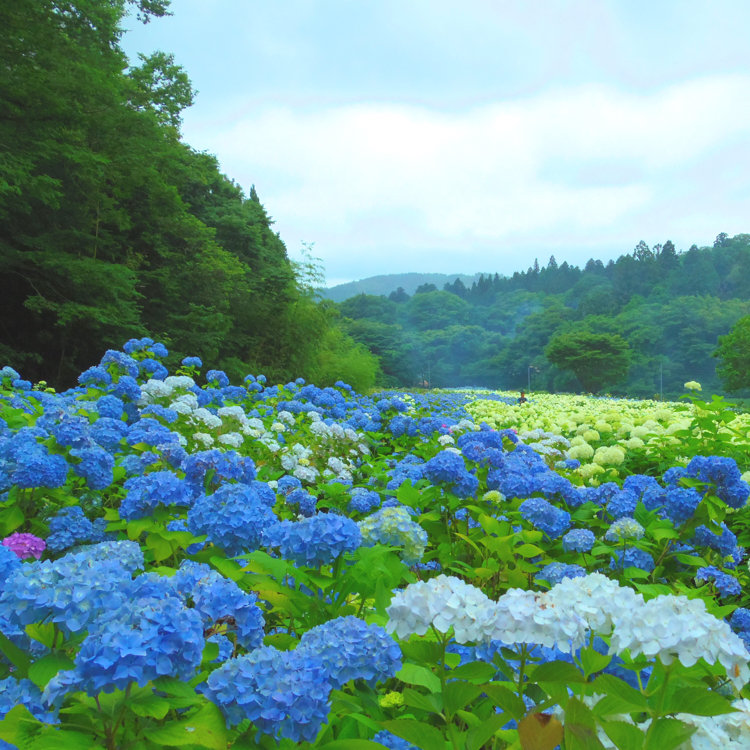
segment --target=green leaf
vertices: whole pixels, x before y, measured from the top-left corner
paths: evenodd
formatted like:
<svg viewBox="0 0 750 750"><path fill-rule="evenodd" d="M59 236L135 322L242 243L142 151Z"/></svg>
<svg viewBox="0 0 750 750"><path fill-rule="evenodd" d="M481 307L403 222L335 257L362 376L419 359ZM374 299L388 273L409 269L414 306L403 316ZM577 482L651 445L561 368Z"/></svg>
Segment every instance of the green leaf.
<svg viewBox="0 0 750 750"><path fill-rule="evenodd" d="M612 721L610 722L600 722L603 730L607 736L616 746L620 750L642 750L644 741L644 732L634 725L623 721Z"/></svg>
<svg viewBox="0 0 750 750"><path fill-rule="evenodd" d="M449 677L465 680L471 682L483 683L491 679L497 673L497 668L492 665L485 662L470 662L451 670Z"/></svg>
<svg viewBox="0 0 750 750"><path fill-rule="evenodd" d="M5 716L0 722L0 738L13 745L20 747L25 747L28 742L44 725L32 715L24 705L17 705L7 712Z"/></svg>
<svg viewBox="0 0 750 750"><path fill-rule="evenodd" d="M69 729L61 729L45 726L30 743L23 745L24 750L100 750L102 746L98 738Z"/></svg>
<svg viewBox="0 0 750 750"><path fill-rule="evenodd" d="M466 744L467 750L480 750L485 743L494 735L497 730L501 729L508 720L507 716L501 715L493 715L481 722L481 724L474 728L468 731Z"/></svg>
<svg viewBox="0 0 750 750"><path fill-rule="evenodd" d="M16 675L22 678L27 676L31 660L28 655L14 644L0 631L0 650L16 668Z"/></svg>
<svg viewBox="0 0 750 750"><path fill-rule="evenodd" d="M702 716L713 716L730 713L736 711L727 699L707 688L695 687L681 687L665 700L662 711L667 714L680 713L692 714Z"/></svg>
<svg viewBox="0 0 750 750"><path fill-rule="evenodd" d="M688 740L697 729L692 727L676 719L663 717L656 720L649 729L647 735L647 739L643 746L643 750L672 750Z"/></svg>
<svg viewBox="0 0 750 750"><path fill-rule="evenodd" d="M439 693L441 689L440 680L432 671L423 666L409 663L406 663L396 675L396 678L408 684L417 685L427 688L431 693Z"/></svg>
<svg viewBox="0 0 750 750"><path fill-rule="evenodd" d="M427 664L436 663L441 658L442 652L442 648L439 643L429 641L421 639L415 639L408 642L401 642L401 650L404 657L412 661Z"/></svg>
<svg viewBox="0 0 750 750"><path fill-rule="evenodd" d="M316 746L318 750L383 750L383 746L379 743L368 740L356 739L340 739L321 746Z"/></svg>
<svg viewBox="0 0 750 750"><path fill-rule="evenodd" d="M398 719L383 722L383 727L392 733L410 742L422 750L445 750L446 746L446 741L441 732L431 725L411 719Z"/></svg>
<svg viewBox="0 0 750 750"><path fill-rule="evenodd" d="M458 710L464 708L475 699L483 692L481 687L464 681L456 680L447 683L444 688L443 695L446 708L450 713L454 713Z"/></svg>
<svg viewBox="0 0 750 750"><path fill-rule="evenodd" d="M526 714L526 708L524 702L517 694L514 687L511 683L504 683L491 682L482 686L483 691L492 699L496 706L500 707L504 713L514 719L519 720ZM504 685L510 685L514 689L510 689Z"/></svg>
<svg viewBox="0 0 750 750"><path fill-rule="evenodd" d="M155 718L159 720L163 719L166 715L171 707L169 701L154 695L151 695L135 701L131 700L129 704L130 709L138 716Z"/></svg>
<svg viewBox="0 0 750 750"><path fill-rule="evenodd" d="M44 688L53 676L62 670L72 669L75 665L73 661L67 657L56 653L52 653L44 656L29 666L28 675L29 679L40 688Z"/></svg>
<svg viewBox="0 0 750 750"><path fill-rule="evenodd" d="M405 705L425 711L429 713L440 714L443 708L443 696L439 693L424 694L410 688L406 688L403 692L403 696Z"/></svg>
<svg viewBox="0 0 750 750"><path fill-rule="evenodd" d="M0 534L4 537L9 535L25 522L25 517L23 512L20 507L16 505L12 505L0 511Z"/></svg>
<svg viewBox="0 0 750 750"><path fill-rule="evenodd" d="M612 660L612 655L602 654L590 647L581 650L580 655L580 660L586 675L590 675L594 673L599 672L606 668Z"/></svg>
<svg viewBox="0 0 750 750"><path fill-rule="evenodd" d="M39 624L33 623L26 626L25 629L26 634L31 638L48 647L51 648L55 640L56 628L54 623L45 623Z"/></svg>
<svg viewBox="0 0 750 750"><path fill-rule="evenodd" d="M185 745L197 745L214 750L226 750L227 742L227 733L224 718L217 706L211 703L205 703L192 717L176 722L171 722L161 727L154 728L149 730L149 740L156 743L174 747Z"/></svg>
<svg viewBox="0 0 750 750"><path fill-rule="evenodd" d="M593 684L595 692L606 696L597 705L594 710L595 714L601 716L617 713L641 712L647 710L647 699L643 694L629 685L621 679L608 674L598 676Z"/></svg>
<svg viewBox="0 0 750 750"><path fill-rule="evenodd" d="M567 684L574 682L584 682L585 678L579 669L569 662L557 661L553 661L537 665L530 676L533 682L539 683L544 682L563 682Z"/></svg>
<svg viewBox="0 0 750 750"><path fill-rule="evenodd" d="M532 544L525 543L521 545L514 549L515 553L525 558L530 558L538 556L544 554L544 550Z"/></svg>
<svg viewBox="0 0 750 750"><path fill-rule="evenodd" d="M564 730L566 750L603 750L603 746L597 736L594 715L581 701L574 697L568 701L565 710L565 717Z"/></svg>

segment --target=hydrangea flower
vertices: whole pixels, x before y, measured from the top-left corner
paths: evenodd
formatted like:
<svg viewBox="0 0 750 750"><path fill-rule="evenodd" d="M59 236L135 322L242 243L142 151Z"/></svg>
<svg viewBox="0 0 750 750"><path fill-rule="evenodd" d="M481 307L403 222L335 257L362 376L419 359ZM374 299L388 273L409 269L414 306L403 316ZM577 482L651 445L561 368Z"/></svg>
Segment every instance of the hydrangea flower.
<svg viewBox="0 0 750 750"><path fill-rule="evenodd" d="M335 618L304 633L299 643L298 650L306 650L321 659L332 685L338 689L351 679L363 679L371 684L393 677L401 667L401 650L397 643L378 625L369 625L354 616Z"/></svg>
<svg viewBox="0 0 750 750"><path fill-rule="evenodd" d="M525 500L519 507L519 511L522 517L528 521L536 528L542 531L552 539L558 538L570 527L570 513L554 506L548 501L542 498L535 497Z"/></svg>
<svg viewBox="0 0 750 750"><path fill-rule="evenodd" d="M652 556L647 552L638 548L633 547L629 547L624 550L620 549L615 550L613 559L610 562L610 568L615 569L622 570L629 567L634 567L649 572L653 571L655 564Z"/></svg>
<svg viewBox="0 0 750 750"><path fill-rule="evenodd" d="M31 558L40 559L46 547L45 541L35 535L28 533L21 533L15 532L2 540L2 545L15 553L20 560Z"/></svg>
<svg viewBox="0 0 750 750"><path fill-rule="evenodd" d="M356 523L350 519L336 514L319 513L311 517L294 522L283 521L267 529L263 535L263 543L270 548L278 548L282 557L293 560L296 564L312 567L317 567L331 563L341 554L356 550L362 544L362 535Z"/></svg>
<svg viewBox="0 0 750 750"><path fill-rule="evenodd" d="M697 569L695 578L696 582L708 581L713 583L717 591L721 597L736 596L742 593L742 588L739 581L735 577L720 570L714 566L705 566Z"/></svg>
<svg viewBox="0 0 750 750"><path fill-rule="evenodd" d="M388 507L384 507L359 522L359 528L362 535L362 543L366 546L372 546L378 543L403 549L402 556L406 564L412 564L421 560L428 541L427 532L416 522L412 519L405 507Z"/></svg>
<svg viewBox="0 0 750 750"><path fill-rule="evenodd" d="M263 646L245 655L230 659L212 673L199 688L223 713L229 726L234 726L246 719L252 722L262 733L299 742L303 741L312 742L327 719L330 706L329 697L332 686L328 680L328 673L321 659L304 649L280 651L270 646Z"/></svg>
<svg viewBox="0 0 750 750"><path fill-rule="evenodd" d="M120 515L122 519L130 520L147 516L159 505L190 505L192 501L191 489L188 484L173 472L168 470L163 470L140 476L129 478L123 485L127 493L120 506Z"/></svg>
<svg viewBox="0 0 750 750"><path fill-rule="evenodd" d="M595 541L595 536L593 532L588 529L572 529L565 534L562 539L562 543L564 551L587 552L591 550Z"/></svg>
<svg viewBox="0 0 750 750"><path fill-rule="evenodd" d="M212 494L198 498L188 513L187 519L189 531L197 536L206 535L209 542L224 549L228 555L233 556L258 549L264 532L278 523L278 519L257 487L245 484L225 484Z"/></svg>
<svg viewBox="0 0 750 750"><path fill-rule="evenodd" d="M535 575L535 579L540 579L548 581L552 586L560 582L565 578L573 578L587 575L585 569L578 565L572 564L568 564L556 561L546 565Z"/></svg>
<svg viewBox="0 0 750 750"><path fill-rule="evenodd" d="M607 541L612 541L617 542L632 539L637 540L643 538L645 531L642 525L632 518L628 517L622 517L611 524L604 536Z"/></svg>

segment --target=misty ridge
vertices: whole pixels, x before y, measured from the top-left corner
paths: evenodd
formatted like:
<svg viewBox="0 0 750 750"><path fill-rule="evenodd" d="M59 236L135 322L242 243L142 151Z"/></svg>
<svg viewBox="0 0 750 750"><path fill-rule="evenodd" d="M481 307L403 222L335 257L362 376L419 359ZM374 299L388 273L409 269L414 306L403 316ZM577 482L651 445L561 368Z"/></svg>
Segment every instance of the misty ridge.
<svg viewBox="0 0 750 750"><path fill-rule="evenodd" d="M582 269L550 257L545 266L538 263L511 276L488 274L447 276L443 274L398 274L373 277L321 291L323 296L336 301L347 333L379 357L382 385L406 387L428 384L433 387L481 386L491 388L581 392L590 390L572 371L553 364L545 350L556 336L620 337L627 345L627 368L607 384L606 393L641 398L678 398L686 380L698 380L708 392L726 392L716 371L719 337L728 334L739 319L750 314L750 234L728 235L719 233L712 247L693 247L679 252L671 241L649 247L643 240L632 251L606 263L591 258Z"/></svg>

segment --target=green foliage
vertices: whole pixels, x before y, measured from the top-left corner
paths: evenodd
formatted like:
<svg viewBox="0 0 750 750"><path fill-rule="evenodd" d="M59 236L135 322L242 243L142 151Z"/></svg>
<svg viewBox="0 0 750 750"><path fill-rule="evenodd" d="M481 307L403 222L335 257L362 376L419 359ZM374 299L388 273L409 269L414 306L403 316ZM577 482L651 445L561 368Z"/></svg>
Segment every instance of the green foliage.
<svg viewBox="0 0 750 750"><path fill-rule="evenodd" d="M750 315L739 319L727 335L718 337L719 345L714 355L721 360L717 372L727 390L736 391L745 388L750 388Z"/></svg>
<svg viewBox="0 0 750 750"><path fill-rule="evenodd" d="M591 392L597 392L607 385L612 385L625 376L630 362L630 354L627 342L620 335L596 334L583 331L556 334L545 349L545 353L548 359L562 369L570 370L574 373L585 389Z"/></svg>

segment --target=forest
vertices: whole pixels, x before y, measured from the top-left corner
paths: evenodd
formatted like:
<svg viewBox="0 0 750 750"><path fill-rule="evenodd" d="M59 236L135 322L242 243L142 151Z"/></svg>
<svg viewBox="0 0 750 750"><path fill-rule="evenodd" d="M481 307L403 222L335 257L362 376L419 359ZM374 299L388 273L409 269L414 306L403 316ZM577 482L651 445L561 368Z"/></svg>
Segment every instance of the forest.
<svg viewBox="0 0 750 750"><path fill-rule="evenodd" d="M257 371L276 381L302 376L324 384L343 378L363 389L373 384L378 361L336 326L336 312L315 300L316 268L313 262L293 263L254 187L248 194L221 172L214 156L194 150L180 138L181 113L195 98L191 82L169 53L158 52L130 62L119 45L127 12L135 12L143 23L168 13L169 0L9 0L0 4L0 275L0 361L19 370L25 378L61 387L73 385L79 372L96 363L105 349L118 347L128 338L149 335L167 343L172 365L186 355L199 356L237 378Z"/></svg>
<svg viewBox="0 0 750 750"><path fill-rule="evenodd" d="M679 396L687 379L700 382L707 391L719 392L725 387L746 394L747 378L728 377L726 357L715 358L721 336L728 336L736 324L750 314L750 233L731 237L719 233L712 247L692 247L680 253L670 241L650 247L642 240L633 251L607 263L592 259L581 269L551 257L545 267L538 263L509 277L485 275L468 287L459 279L440 289L425 283L411 296L400 289L387 296L359 295L338 304L350 335L379 356L385 385L406 386L428 383L434 387L477 386L554 391L595 392L602 390L620 395L663 398ZM572 344L579 354L588 354L589 365L598 366L584 338L620 342L622 362L601 382L589 380L583 370L565 366L549 344Z"/></svg>

